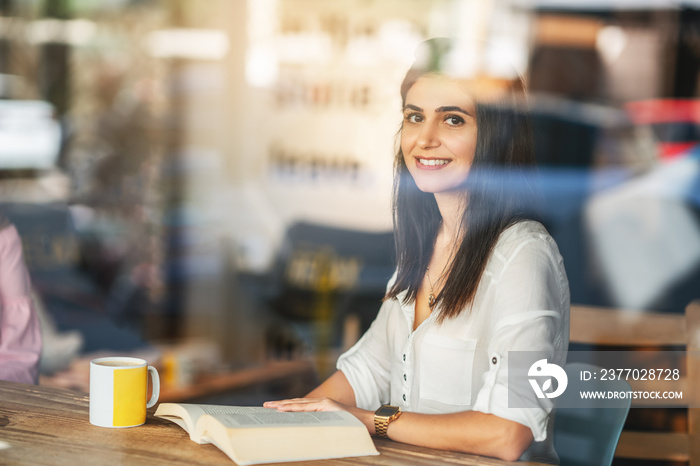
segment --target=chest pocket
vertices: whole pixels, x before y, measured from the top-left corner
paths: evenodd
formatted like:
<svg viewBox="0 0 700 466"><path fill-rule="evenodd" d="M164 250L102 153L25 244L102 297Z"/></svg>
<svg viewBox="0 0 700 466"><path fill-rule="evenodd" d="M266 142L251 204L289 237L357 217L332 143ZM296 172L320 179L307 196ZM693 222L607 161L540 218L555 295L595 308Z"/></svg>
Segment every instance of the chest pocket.
<svg viewBox="0 0 700 466"><path fill-rule="evenodd" d="M477 340L461 340L427 333L423 341L420 357L420 398L453 405L470 405L474 355Z"/></svg>

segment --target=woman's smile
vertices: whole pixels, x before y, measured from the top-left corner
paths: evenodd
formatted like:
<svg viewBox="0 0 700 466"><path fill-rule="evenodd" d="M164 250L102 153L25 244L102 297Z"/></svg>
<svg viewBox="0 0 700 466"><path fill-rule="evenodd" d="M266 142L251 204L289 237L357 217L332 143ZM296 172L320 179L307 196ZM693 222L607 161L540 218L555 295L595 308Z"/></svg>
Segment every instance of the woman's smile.
<svg viewBox="0 0 700 466"><path fill-rule="evenodd" d="M418 168L422 169L433 170L438 170L444 167L452 161L449 159L445 159L426 157L415 157L417 164Z"/></svg>

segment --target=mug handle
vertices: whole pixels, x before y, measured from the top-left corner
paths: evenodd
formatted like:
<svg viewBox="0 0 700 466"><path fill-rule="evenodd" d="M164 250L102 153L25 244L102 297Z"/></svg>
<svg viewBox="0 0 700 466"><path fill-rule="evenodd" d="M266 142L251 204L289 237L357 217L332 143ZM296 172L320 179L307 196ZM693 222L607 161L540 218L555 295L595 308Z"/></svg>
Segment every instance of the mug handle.
<svg viewBox="0 0 700 466"><path fill-rule="evenodd" d="M160 384L159 375L157 371L154 367L149 365L147 368L151 376L152 380L152 395L150 399L147 403L147 408L153 407L157 402L159 397L160 389Z"/></svg>

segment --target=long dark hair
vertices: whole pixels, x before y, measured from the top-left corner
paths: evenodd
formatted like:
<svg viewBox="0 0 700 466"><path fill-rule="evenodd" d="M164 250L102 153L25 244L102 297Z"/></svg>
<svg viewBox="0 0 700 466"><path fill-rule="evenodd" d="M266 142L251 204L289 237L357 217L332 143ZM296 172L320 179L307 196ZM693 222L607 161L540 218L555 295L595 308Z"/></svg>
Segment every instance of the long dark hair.
<svg viewBox="0 0 700 466"><path fill-rule="evenodd" d="M534 173L535 160L530 121L527 116L524 85L521 79L516 79L496 99L480 100L480 95L473 95L476 102L477 140L474 159L463 190L466 208L462 214L461 228L464 234L448 270L444 287L435 299L439 306L438 322L456 316L472 305L484 269L500 234L510 226L522 220L537 217L532 205L537 196L531 177ZM441 216L433 194L421 192L407 169L400 146L394 164L393 210L397 264L397 277L384 299L395 298L406 289L405 303L414 301L433 253L435 241L440 226ZM408 72L401 86L402 103L404 104L409 89L421 76L431 73L444 73L440 59L452 48L449 39L434 39L427 42L428 54L420 58Z"/></svg>

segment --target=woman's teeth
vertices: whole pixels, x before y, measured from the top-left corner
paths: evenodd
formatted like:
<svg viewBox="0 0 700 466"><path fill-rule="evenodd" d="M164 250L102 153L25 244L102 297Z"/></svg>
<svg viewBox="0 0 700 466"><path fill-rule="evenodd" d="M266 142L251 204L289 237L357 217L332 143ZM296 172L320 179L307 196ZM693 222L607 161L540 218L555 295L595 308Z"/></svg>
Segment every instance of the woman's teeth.
<svg viewBox="0 0 700 466"><path fill-rule="evenodd" d="M432 159L424 159L418 158L419 162L423 165L432 166L444 165L450 162L448 161L450 160Z"/></svg>

